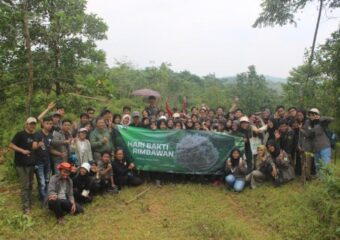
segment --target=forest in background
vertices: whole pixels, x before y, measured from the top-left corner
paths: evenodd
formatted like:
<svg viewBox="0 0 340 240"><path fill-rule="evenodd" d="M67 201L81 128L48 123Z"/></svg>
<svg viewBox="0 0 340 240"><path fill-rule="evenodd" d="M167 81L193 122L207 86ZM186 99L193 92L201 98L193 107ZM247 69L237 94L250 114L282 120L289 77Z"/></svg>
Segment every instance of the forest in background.
<svg viewBox="0 0 340 240"><path fill-rule="evenodd" d="M158 101L161 108L168 97L171 106L180 108L183 96L187 98L188 107L199 106L204 103L213 108L222 106L228 109L236 96L240 98L239 106L247 113L256 112L267 106L272 110L279 104L307 109L317 107L321 109L322 114L336 117L337 121L332 127L339 131L340 98L340 29L334 32L323 45L317 46L312 63L309 60L310 50L306 49L305 63L292 69L286 83L269 83L263 73L257 73L255 64L234 77L218 78L213 74L198 76L188 71L176 72L171 69L171 63L163 63L159 66L148 67L141 69L128 62L118 62L111 68L106 63L105 53L97 48L96 42L106 38L107 25L99 16L86 12L86 0L60 0L56 1L20 0L7 0L0 3L0 91L0 127L6 131L0 131L0 146L5 147L15 131L22 128L24 120L28 115L37 116L51 100L66 107L67 116L75 120L86 107L93 106L99 111L106 106L114 112L121 112L124 105L129 105L134 110L141 110L147 104L140 98L131 96L132 91L141 88L151 88L160 92L163 97ZM277 24L273 19L265 19L262 13L256 24L271 22ZM262 5L264 13L273 14L267 9L265 4L272 4L276 1L266 0ZM324 1L330 9L338 7L333 1ZM289 11L280 6L275 11ZM288 16L283 13L275 16L284 18ZM307 4L305 0L294 1Z"/></svg>

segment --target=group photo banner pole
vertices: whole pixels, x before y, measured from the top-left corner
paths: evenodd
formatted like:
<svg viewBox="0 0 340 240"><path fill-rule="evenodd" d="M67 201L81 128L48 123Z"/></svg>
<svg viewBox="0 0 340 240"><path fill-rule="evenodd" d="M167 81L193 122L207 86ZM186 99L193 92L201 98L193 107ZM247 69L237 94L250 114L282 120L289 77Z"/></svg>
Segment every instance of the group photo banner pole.
<svg viewBox="0 0 340 240"><path fill-rule="evenodd" d="M173 173L196 174L223 174L226 161L232 149L237 148L244 152L244 138L223 133L201 131L189 130L151 130L127 126L118 125L115 133L116 137L116 145L123 148L128 159L136 164L137 170Z"/></svg>

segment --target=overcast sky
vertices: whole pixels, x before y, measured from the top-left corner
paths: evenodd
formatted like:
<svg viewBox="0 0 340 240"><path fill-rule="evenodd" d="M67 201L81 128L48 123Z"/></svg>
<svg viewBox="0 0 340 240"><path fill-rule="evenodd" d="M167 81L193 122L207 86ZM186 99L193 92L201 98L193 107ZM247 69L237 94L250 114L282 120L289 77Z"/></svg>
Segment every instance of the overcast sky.
<svg viewBox="0 0 340 240"><path fill-rule="evenodd" d="M108 39L104 41L98 42L98 47L106 51L107 63L113 67L115 60L131 62L136 68L143 68L147 66L157 66L164 62L171 63L173 70L180 71L187 70L195 74L202 76L213 73L218 77L231 76L246 71L249 65L256 65L257 73L279 77L287 77L291 69L303 63L304 49L311 46L317 17L317 1L309 5L299 17L298 26L289 25L282 27L255 29L251 27L260 12L260 0L243 0L237 1L223 0L88 0L88 12L94 13L103 18L109 28L107 35ZM323 43L328 36L339 27L340 18L340 10L323 12L317 43ZM327 19L331 17L339 18Z"/></svg>

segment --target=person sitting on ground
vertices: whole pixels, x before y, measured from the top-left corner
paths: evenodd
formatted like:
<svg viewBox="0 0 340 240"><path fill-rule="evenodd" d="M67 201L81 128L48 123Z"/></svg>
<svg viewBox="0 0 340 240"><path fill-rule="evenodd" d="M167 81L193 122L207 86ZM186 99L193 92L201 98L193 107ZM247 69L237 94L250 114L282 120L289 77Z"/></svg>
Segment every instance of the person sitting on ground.
<svg viewBox="0 0 340 240"><path fill-rule="evenodd" d="M92 201L92 195L90 190L91 184L91 177L89 173L90 171L91 166L88 162L84 162L80 167L77 172L75 176L72 179L73 183L73 187L74 197L77 202L82 203L88 203Z"/></svg>
<svg viewBox="0 0 340 240"><path fill-rule="evenodd" d="M233 190L237 192L241 192L244 188L245 184L245 178L247 170L247 163L243 157L242 158L241 153L239 149L233 149L231 152L229 157L226 163L226 175L225 180L229 187L233 189Z"/></svg>
<svg viewBox="0 0 340 240"><path fill-rule="evenodd" d="M274 182L275 186L278 186L291 180L295 178L295 173L294 169L289 160L287 153L283 150L281 150L279 144L274 141L275 140L270 140L267 144L267 148L271 156L271 158L275 166L276 172L274 169L273 176L275 180Z"/></svg>
<svg viewBox="0 0 340 240"><path fill-rule="evenodd" d="M257 149L257 157L256 155L255 163L256 169L246 176L246 182L249 182L252 189L255 189L259 183L271 178L275 175L276 172L275 165L267 151L266 146L262 145L260 145Z"/></svg>
<svg viewBox="0 0 340 240"><path fill-rule="evenodd" d="M143 180L136 176L134 174L132 171L135 167L134 163L129 162L125 159L124 154L124 152L122 148L117 148L115 151L114 160L112 163L112 168L114 177L114 181L120 191L122 187L126 185L131 186L137 186L142 184Z"/></svg>
<svg viewBox="0 0 340 240"><path fill-rule="evenodd" d="M102 188L105 192L109 192L116 193L116 186L114 181L112 168L111 157L111 152L103 152L101 155L101 161L98 162L98 167L99 173L101 180L101 184Z"/></svg>
<svg viewBox="0 0 340 240"><path fill-rule="evenodd" d="M75 214L84 212L83 208L77 203L75 201L73 193L73 183L70 177L69 177L72 166L68 162L63 162L57 166L60 173L52 176L49 183L48 190L48 204L49 208L53 211L57 219L59 224L64 224L65 222L64 216L66 212L67 213Z"/></svg>
<svg viewBox="0 0 340 240"><path fill-rule="evenodd" d="M89 174L91 182L90 185L90 193L93 195L99 194L103 193L103 189L102 188L100 175L98 167L96 161L91 161L89 162L90 166L90 169Z"/></svg>

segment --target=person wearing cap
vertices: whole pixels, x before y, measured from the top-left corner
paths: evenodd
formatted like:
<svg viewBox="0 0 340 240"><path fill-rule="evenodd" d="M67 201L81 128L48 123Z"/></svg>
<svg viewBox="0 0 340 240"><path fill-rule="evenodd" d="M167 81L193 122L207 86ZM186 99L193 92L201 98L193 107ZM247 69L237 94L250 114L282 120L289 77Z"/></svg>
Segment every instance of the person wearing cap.
<svg viewBox="0 0 340 240"><path fill-rule="evenodd" d="M113 146L111 134L108 128L106 127L104 119L100 117L96 119L96 127L90 134L90 141L93 153L93 157L96 162L98 163L99 162L101 158L101 154L104 152L112 152L114 147Z"/></svg>
<svg viewBox="0 0 340 240"><path fill-rule="evenodd" d="M146 108L145 106L145 110L149 113L148 114L150 117L155 116L158 114L159 110L159 109L156 104L156 97L154 96L149 96L148 100L149 102L149 104Z"/></svg>
<svg viewBox="0 0 340 240"><path fill-rule="evenodd" d="M65 220L64 217L65 213L75 214L84 212L83 208L79 204L75 202L73 190L73 183L70 177L71 168L72 168L71 164L66 162L62 162L57 166L59 173L52 176L49 183L48 190L48 204L49 208L53 211L56 217L59 224L65 224Z"/></svg>
<svg viewBox="0 0 340 240"><path fill-rule="evenodd" d="M132 119L132 123L129 124L129 126L136 127L142 127L142 125L140 119L140 113L138 111L134 111L134 113L133 111L131 115Z"/></svg>
<svg viewBox="0 0 340 240"><path fill-rule="evenodd" d="M35 133L35 138L33 144L33 148L35 153L36 163L36 174L38 182L38 186L40 201L44 204L46 200L47 196L47 189L51 170L50 159L50 150L53 138L52 134L50 131L53 125L51 117L44 117L42 123L42 129Z"/></svg>
<svg viewBox="0 0 340 240"><path fill-rule="evenodd" d="M329 164L331 160L331 144L326 132L327 128L328 130L329 124L335 119L332 117L324 117L326 116L320 117L320 112L317 108L313 108L308 111L308 116L311 122L311 128L314 134L314 147L315 157L314 155L315 161L315 165L317 174L320 174L320 171L321 165Z"/></svg>
<svg viewBox="0 0 340 240"><path fill-rule="evenodd" d="M29 214L31 212L32 204L32 191L35 161L33 154L34 131L35 131L37 121L34 117L30 117L26 120L25 129L22 131L17 132L8 147L15 151L15 155L14 164L20 180L21 190L21 195L22 209L25 214Z"/></svg>
<svg viewBox="0 0 340 240"><path fill-rule="evenodd" d="M77 159L77 165L80 166L84 163L88 163L88 162L93 160L91 146L90 141L85 137L87 137L88 129L86 128L81 128L78 130L78 134L77 136L74 140L71 145L71 151L74 152L75 152Z"/></svg>
<svg viewBox="0 0 340 240"><path fill-rule="evenodd" d="M250 139L256 134L266 131L267 127L267 125L262 126L264 127L259 128L255 127L256 126L250 124L249 118L246 116L244 116L239 119L240 125L238 131L243 137L245 141L245 153L247 164L248 169L248 173L250 173L253 169L253 155L250 143Z"/></svg>
<svg viewBox="0 0 340 240"><path fill-rule="evenodd" d="M77 202L82 203L88 203L92 201L92 194L90 190L91 186L91 177L89 173L90 173L91 166L88 162L84 162L79 168L76 174L75 175L72 179L73 183L73 187L74 197Z"/></svg>

